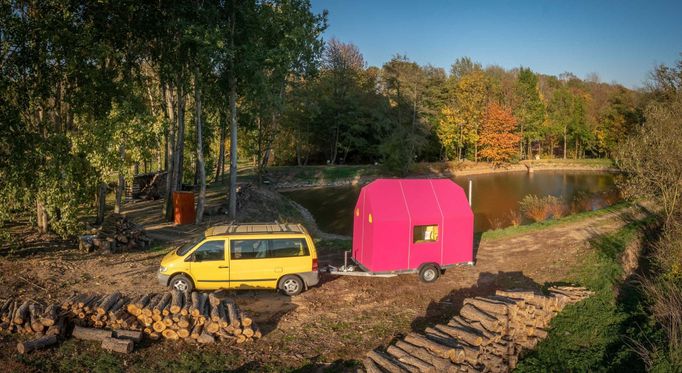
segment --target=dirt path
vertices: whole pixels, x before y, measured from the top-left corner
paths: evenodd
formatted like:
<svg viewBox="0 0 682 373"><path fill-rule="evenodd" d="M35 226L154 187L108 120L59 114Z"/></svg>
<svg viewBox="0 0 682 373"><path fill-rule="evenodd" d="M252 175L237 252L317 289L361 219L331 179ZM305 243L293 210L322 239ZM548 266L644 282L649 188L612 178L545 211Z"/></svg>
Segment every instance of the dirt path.
<svg viewBox="0 0 682 373"><path fill-rule="evenodd" d="M253 367L263 363L296 367L308 364L361 358L365 352L380 345L386 345L395 337L449 318L458 312L464 297L493 293L497 287L536 287L545 282L565 279L580 257L588 249L588 240L599 235L614 231L633 219L644 217L644 213L633 207L586 220L548 228L544 230L503 239L482 241L478 247L475 266L450 269L434 284L423 284L413 275L384 278L338 277L323 275L321 284L293 299L270 291L249 291L236 293L240 305L251 312L265 333L265 338L239 353L239 363ZM0 298L19 293L29 294L35 297L61 297L72 291L110 291L116 289L130 294L161 290L155 279L159 261L168 249L160 248L155 251L112 255L82 255L73 250L39 254L30 257L10 259L0 257ZM150 217L148 212L157 209L156 202L143 202L130 208L129 213L160 239L172 241L199 233L201 229L193 226L178 228L160 222L159 218ZM323 241L318 244L321 265L341 263L343 256L342 252ZM155 344L139 351L143 355L162 356L170 350Z"/></svg>

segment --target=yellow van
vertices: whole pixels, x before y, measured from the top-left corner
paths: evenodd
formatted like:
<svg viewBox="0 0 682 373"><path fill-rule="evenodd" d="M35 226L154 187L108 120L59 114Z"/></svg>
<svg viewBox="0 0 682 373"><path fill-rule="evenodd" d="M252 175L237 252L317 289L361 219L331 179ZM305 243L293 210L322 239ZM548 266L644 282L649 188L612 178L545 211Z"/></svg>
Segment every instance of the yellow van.
<svg viewBox="0 0 682 373"><path fill-rule="evenodd" d="M279 289L288 295L295 295L319 282L318 261L313 241L305 228L299 224L236 224L211 227L200 237L183 245L169 253L162 259L158 275L159 282L164 286L168 286L182 291L228 289Z"/></svg>

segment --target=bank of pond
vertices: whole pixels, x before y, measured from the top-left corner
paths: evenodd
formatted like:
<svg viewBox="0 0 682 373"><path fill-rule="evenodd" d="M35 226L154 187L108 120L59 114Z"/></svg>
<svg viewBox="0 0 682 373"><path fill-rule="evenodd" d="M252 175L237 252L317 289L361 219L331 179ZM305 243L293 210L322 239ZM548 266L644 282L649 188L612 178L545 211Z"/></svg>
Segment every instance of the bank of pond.
<svg viewBox="0 0 682 373"><path fill-rule="evenodd" d="M475 216L475 233L517 225L528 224L539 220L556 218L576 213L595 210L610 206L622 200L615 183L614 174L606 172L566 171L537 171L532 173L522 172L496 173L452 178L468 192L469 179L472 186L472 206ZM330 233L345 235L352 235L353 211L361 186L325 187L287 191L282 193L310 211L321 230Z"/></svg>

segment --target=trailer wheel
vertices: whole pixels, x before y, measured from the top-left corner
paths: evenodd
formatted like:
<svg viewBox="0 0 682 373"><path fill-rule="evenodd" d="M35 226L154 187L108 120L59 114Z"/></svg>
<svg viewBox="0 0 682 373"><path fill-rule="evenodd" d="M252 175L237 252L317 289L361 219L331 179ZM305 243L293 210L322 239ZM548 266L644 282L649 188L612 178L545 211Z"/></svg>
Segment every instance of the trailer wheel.
<svg viewBox="0 0 682 373"><path fill-rule="evenodd" d="M432 264L429 264L422 267L419 272L419 276L422 282L429 283L436 281L440 275L440 269L436 266Z"/></svg>
<svg viewBox="0 0 682 373"><path fill-rule="evenodd" d="M286 295L290 296L294 296L300 294L304 287L303 281L297 276L290 275L283 277L280 281L279 287Z"/></svg>

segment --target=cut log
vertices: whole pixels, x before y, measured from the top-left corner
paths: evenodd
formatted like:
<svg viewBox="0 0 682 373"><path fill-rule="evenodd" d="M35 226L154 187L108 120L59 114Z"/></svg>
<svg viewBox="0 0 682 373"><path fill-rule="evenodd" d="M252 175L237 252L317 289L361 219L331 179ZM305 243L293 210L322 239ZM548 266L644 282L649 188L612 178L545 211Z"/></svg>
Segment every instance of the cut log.
<svg viewBox="0 0 682 373"><path fill-rule="evenodd" d="M474 329L470 328L459 327L455 327L447 325L436 325L435 328L440 331L450 336L461 340L473 346L479 346L483 344L483 336Z"/></svg>
<svg viewBox="0 0 682 373"><path fill-rule="evenodd" d="M179 338L176 331L172 329L168 328L170 329L165 329L162 333L163 337L167 339L174 340L180 339Z"/></svg>
<svg viewBox="0 0 682 373"><path fill-rule="evenodd" d="M128 312L134 315L138 315L142 308L143 308L148 304L151 296L150 294L146 294L141 296L133 303L131 302L127 307Z"/></svg>
<svg viewBox="0 0 682 373"><path fill-rule="evenodd" d="M199 309L200 293L195 291L196 292L192 292L191 297L191 301L190 314L194 317L196 318L200 313Z"/></svg>
<svg viewBox="0 0 682 373"><path fill-rule="evenodd" d="M536 294L535 293L531 291L515 290L497 290L496 295L502 296L510 298L518 298L526 300L534 298Z"/></svg>
<svg viewBox="0 0 682 373"><path fill-rule="evenodd" d="M212 307L216 307L217 306L222 302L215 292L214 293L210 293L208 297L209 303Z"/></svg>
<svg viewBox="0 0 682 373"><path fill-rule="evenodd" d="M220 313L220 304L216 305L212 305L211 308L210 319L215 323L219 323L221 318Z"/></svg>
<svg viewBox="0 0 682 373"><path fill-rule="evenodd" d="M407 335L404 339L405 341L414 345L422 347L434 353L438 356L443 358L447 358L454 362L458 362L458 355L455 349L451 347L442 345L416 333L412 332Z"/></svg>
<svg viewBox="0 0 682 373"><path fill-rule="evenodd" d="M401 340L398 340L395 345L399 348L420 359L421 360L431 364L440 372L449 370L455 366L452 363L449 359L440 357L435 355L428 350L422 347L417 346Z"/></svg>
<svg viewBox="0 0 682 373"><path fill-rule="evenodd" d="M246 327L242 329L242 334L243 334L248 338L249 338L253 337L255 333L253 329L250 327Z"/></svg>
<svg viewBox="0 0 682 373"><path fill-rule="evenodd" d="M192 304L191 301L191 293L187 291L186 290L183 294L183 298L184 302L183 306L180 311L181 315L185 316L189 315L190 311L190 308Z"/></svg>
<svg viewBox="0 0 682 373"><path fill-rule="evenodd" d="M52 345L57 343L57 337L53 335L44 336L39 338L28 341L20 342L17 345L17 351L21 354L25 354L32 351Z"/></svg>
<svg viewBox="0 0 682 373"><path fill-rule="evenodd" d="M109 337L102 340L101 347L106 350L126 354L132 352L134 348L134 344L133 340L129 339L121 339Z"/></svg>
<svg viewBox="0 0 682 373"><path fill-rule="evenodd" d="M49 326L45 334L47 335L51 335L60 337L63 336L66 330L65 325L65 319L66 318L62 317L57 319L57 320L53 325Z"/></svg>
<svg viewBox="0 0 682 373"><path fill-rule="evenodd" d="M538 338L543 339L547 338L548 334L548 333L546 330L538 328L534 328L534 332L533 335Z"/></svg>
<svg viewBox="0 0 682 373"><path fill-rule="evenodd" d="M177 323L180 328L188 328L190 323L189 322L184 316L181 316L179 319L179 321Z"/></svg>
<svg viewBox="0 0 682 373"><path fill-rule="evenodd" d="M123 339L129 339L136 343L138 343L142 341L143 337L143 332L139 331L127 330L115 330L112 335L114 338Z"/></svg>
<svg viewBox="0 0 682 373"><path fill-rule="evenodd" d="M97 314L102 315L106 314L110 309L114 306L121 296L121 292L115 292L103 298L96 308Z"/></svg>
<svg viewBox="0 0 682 373"><path fill-rule="evenodd" d="M241 326L241 322L238 317L236 304L230 301L231 302L226 302L226 307L227 315L230 321L230 325L235 328L239 328Z"/></svg>
<svg viewBox="0 0 682 373"><path fill-rule="evenodd" d="M112 337L112 331L108 330L95 329L91 328L87 328L76 325L73 330L72 335L74 338L82 340L101 341L106 338Z"/></svg>
<svg viewBox="0 0 682 373"><path fill-rule="evenodd" d="M16 310L12 319L13 323L17 325L23 325L25 321L26 321L30 318L29 311L29 305L30 305L29 301L24 301Z"/></svg>
<svg viewBox="0 0 682 373"><path fill-rule="evenodd" d="M201 335L203 328L204 327L200 324L196 324L198 325L195 325L190 334L190 338L195 339L199 338L200 334Z"/></svg>
<svg viewBox="0 0 682 373"><path fill-rule="evenodd" d="M468 298L463 301L464 304L471 304L477 308L485 312L493 314L506 315L508 314L508 305L502 302L497 301L493 299L489 299L480 297L474 298Z"/></svg>
<svg viewBox="0 0 682 373"><path fill-rule="evenodd" d="M38 308L39 306L32 302L29 306L29 317L31 328L34 332L38 333L42 333L45 327L40 320L40 311Z"/></svg>
<svg viewBox="0 0 682 373"><path fill-rule="evenodd" d="M408 364L417 368L422 372L435 372L436 368L431 364L411 355L407 352L399 348L394 345L392 345L387 348L386 352L393 357L399 361Z"/></svg>
<svg viewBox="0 0 682 373"><path fill-rule="evenodd" d="M153 314L158 315L162 315L163 310L164 310L171 301L172 296L171 293L164 293L158 303L154 305L153 310Z"/></svg>
<svg viewBox="0 0 682 373"><path fill-rule="evenodd" d="M204 330L199 336L197 339L197 342L204 344L211 344L215 342L215 338Z"/></svg>
<svg viewBox="0 0 682 373"><path fill-rule="evenodd" d="M389 356L374 350L371 350L366 356L372 360L379 366L390 373L396 373L409 372L410 370L406 368L404 364L401 363L393 358Z"/></svg>
<svg viewBox="0 0 682 373"><path fill-rule="evenodd" d="M59 307L57 304L50 304L43 313L44 314L40 317L40 321L44 326L48 327L54 325L57 319L57 315Z"/></svg>
<svg viewBox="0 0 682 373"><path fill-rule="evenodd" d="M373 360L368 357L366 357L363 361L364 366L367 373L383 373L381 369L379 367Z"/></svg>
<svg viewBox="0 0 682 373"><path fill-rule="evenodd" d="M173 290L172 292L172 296L170 308L170 312L171 314L175 314L179 313L182 308L183 304L183 293L178 290Z"/></svg>
<svg viewBox="0 0 682 373"><path fill-rule="evenodd" d="M253 320L243 312L240 312L240 321L242 326L247 327L253 324Z"/></svg>
<svg viewBox="0 0 682 373"><path fill-rule="evenodd" d="M214 322L211 320L212 321L208 321L204 326L204 330L209 333L213 334L217 332L220 328L220 324L218 322Z"/></svg>
<svg viewBox="0 0 682 373"><path fill-rule="evenodd" d="M185 339L183 338L187 338L190 336L190 332L188 329L184 328L179 328L177 331L177 333L179 337Z"/></svg>
<svg viewBox="0 0 682 373"><path fill-rule="evenodd" d="M500 323L497 318L479 309L471 304L465 304L460 311L460 315L465 318L469 320L476 321L480 322L487 330L494 332L500 332Z"/></svg>

